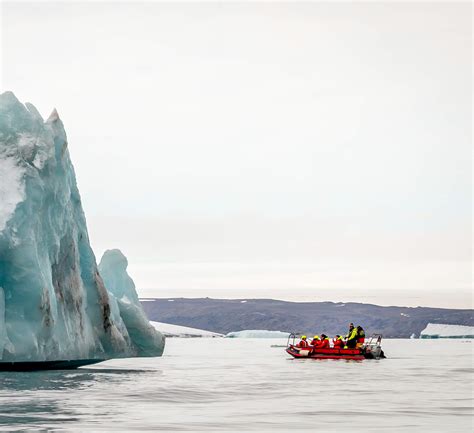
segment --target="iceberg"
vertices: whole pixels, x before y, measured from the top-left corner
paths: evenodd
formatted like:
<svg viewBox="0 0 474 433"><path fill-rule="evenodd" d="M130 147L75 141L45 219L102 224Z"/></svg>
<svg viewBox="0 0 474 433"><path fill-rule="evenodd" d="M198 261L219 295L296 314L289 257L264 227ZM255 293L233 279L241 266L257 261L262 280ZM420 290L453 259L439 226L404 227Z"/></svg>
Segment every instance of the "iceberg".
<svg viewBox="0 0 474 433"><path fill-rule="evenodd" d="M120 316L125 323L129 335L134 343L139 349L140 356L154 356L161 355L163 346L163 336L148 320L138 297L133 280L127 273L128 262L126 258L119 249L113 249L105 252L99 264L99 272L102 277L106 287L112 295L111 306L116 316Z"/></svg>
<svg viewBox="0 0 474 433"><path fill-rule="evenodd" d="M151 321L150 323L159 331L167 337L192 338L209 338L224 337L223 334L216 333L209 331L177 325L159 322Z"/></svg>
<svg viewBox="0 0 474 433"><path fill-rule="evenodd" d="M288 332L277 331L263 330L242 330L244 331L230 332L225 336L228 338L287 338L291 334Z"/></svg>
<svg viewBox="0 0 474 433"><path fill-rule="evenodd" d="M428 325L422 330L420 334L420 338L424 339L443 338L474 338L474 327L470 326L459 325L445 324L438 324L428 323Z"/></svg>
<svg viewBox="0 0 474 433"><path fill-rule="evenodd" d="M165 338L150 325L140 305L133 285L128 284L107 286L99 271L94 254L90 246L85 217L68 148L68 143L63 124L55 110L45 122L33 104L22 104L10 91L0 95L0 362L35 362L40 361L109 359L114 357L157 356L162 355ZM104 272L108 272L107 281L111 282L111 267L104 265Z"/></svg>

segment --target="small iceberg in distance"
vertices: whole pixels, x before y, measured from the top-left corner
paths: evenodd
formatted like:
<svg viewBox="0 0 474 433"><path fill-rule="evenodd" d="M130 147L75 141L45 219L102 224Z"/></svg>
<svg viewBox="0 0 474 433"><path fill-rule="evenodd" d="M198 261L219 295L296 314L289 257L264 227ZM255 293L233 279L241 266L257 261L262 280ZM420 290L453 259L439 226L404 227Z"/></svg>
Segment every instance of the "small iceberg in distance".
<svg viewBox="0 0 474 433"><path fill-rule="evenodd" d="M150 323L160 332L165 335L165 337L193 338L217 338L225 336L222 334L204 330L177 325L159 322L151 321Z"/></svg>
<svg viewBox="0 0 474 433"><path fill-rule="evenodd" d="M425 339L450 338L467 338L471 339L474 338L474 327L470 326L460 325L442 324L438 324L428 323L425 329L422 330L420 334L420 338Z"/></svg>
<svg viewBox="0 0 474 433"><path fill-rule="evenodd" d="M116 357L160 356L164 347L164 337L149 324L141 308L134 288L130 285L107 287L100 273L90 244L85 217L68 148L68 143L64 127L56 111L45 122L33 105L21 103L11 91L0 94L0 366L15 363L41 363L52 368L61 361L69 366L95 362Z"/></svg>
<svg viewBox="0 0 474 433"><path fill-rule="evenodd" d="M287 338L291 334L288 332L277 331L265 330L244 330L242 331L230 332L225 336L228 338Z"/></svg>

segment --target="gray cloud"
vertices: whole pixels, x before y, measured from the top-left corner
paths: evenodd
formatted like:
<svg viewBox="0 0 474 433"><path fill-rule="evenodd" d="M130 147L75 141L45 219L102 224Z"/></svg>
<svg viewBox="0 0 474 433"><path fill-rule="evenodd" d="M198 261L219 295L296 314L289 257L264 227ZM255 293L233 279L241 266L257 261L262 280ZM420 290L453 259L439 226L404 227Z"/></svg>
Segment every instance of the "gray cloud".
<svg viewBox="0 0 474 433"><path fill-rule="evenodd" d="M2 87L14 91L20 99L32 101L45 116L55 105L65 123L93 242L98 253L109 247L122 247L127 254L139 286L160 295L164 289L179 292L192 287L198 293L222 287L222 297L248 290L281 289L280 295L295 300L307 289L343 288L356 295L363 288L375 293L377 302L385 302L399 288L400 303L407 303L409 289L427 293L416 300L429 305L432 293L462 292L455 305L470 302L471 277L472 164L471 153L471 4L456 3L258 3L72 3L2 3Z"/></svg>

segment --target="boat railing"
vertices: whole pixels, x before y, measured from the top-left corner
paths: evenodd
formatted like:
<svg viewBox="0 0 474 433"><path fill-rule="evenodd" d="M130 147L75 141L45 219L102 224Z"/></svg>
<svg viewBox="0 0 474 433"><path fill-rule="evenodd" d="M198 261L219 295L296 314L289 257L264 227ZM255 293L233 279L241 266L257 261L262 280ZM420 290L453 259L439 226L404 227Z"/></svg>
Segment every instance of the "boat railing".
<svg viewBox="0 0 474 433"><path fill-rule="evenodd" d="M366 347L380 347L383 336L382 334L372 334L370 338L368 340L364 345Z"/></svg>
<svg viewBox="0 0 474 433"><path fill-rule="evenodd" d="M291 332L289 336L288 334L288 339L285 346L290 347L290 339L291 341L291 345L294 346L295 346L295 340L298 338L300 338L301 334L300 332Z"/></svg>

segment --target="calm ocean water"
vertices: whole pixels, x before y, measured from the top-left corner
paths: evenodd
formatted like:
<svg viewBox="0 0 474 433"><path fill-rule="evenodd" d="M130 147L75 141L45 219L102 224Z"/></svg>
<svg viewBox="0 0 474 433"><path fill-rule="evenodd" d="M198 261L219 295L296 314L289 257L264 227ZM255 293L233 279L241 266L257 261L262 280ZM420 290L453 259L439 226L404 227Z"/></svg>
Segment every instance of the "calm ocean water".
<svg viewBox="0 0 474 433"><path fill-rule="evenodd" d="M270 347L285 341L261 339L168 339L163 358L115 360L80 370L25 373L0 373L0 430L117 431L271 431L385 432L470 432L473 427L473 345L470 341L452 340L385 340L383 346L388 359L378 361L294 360L285 353L283 348Z"/></svg>

